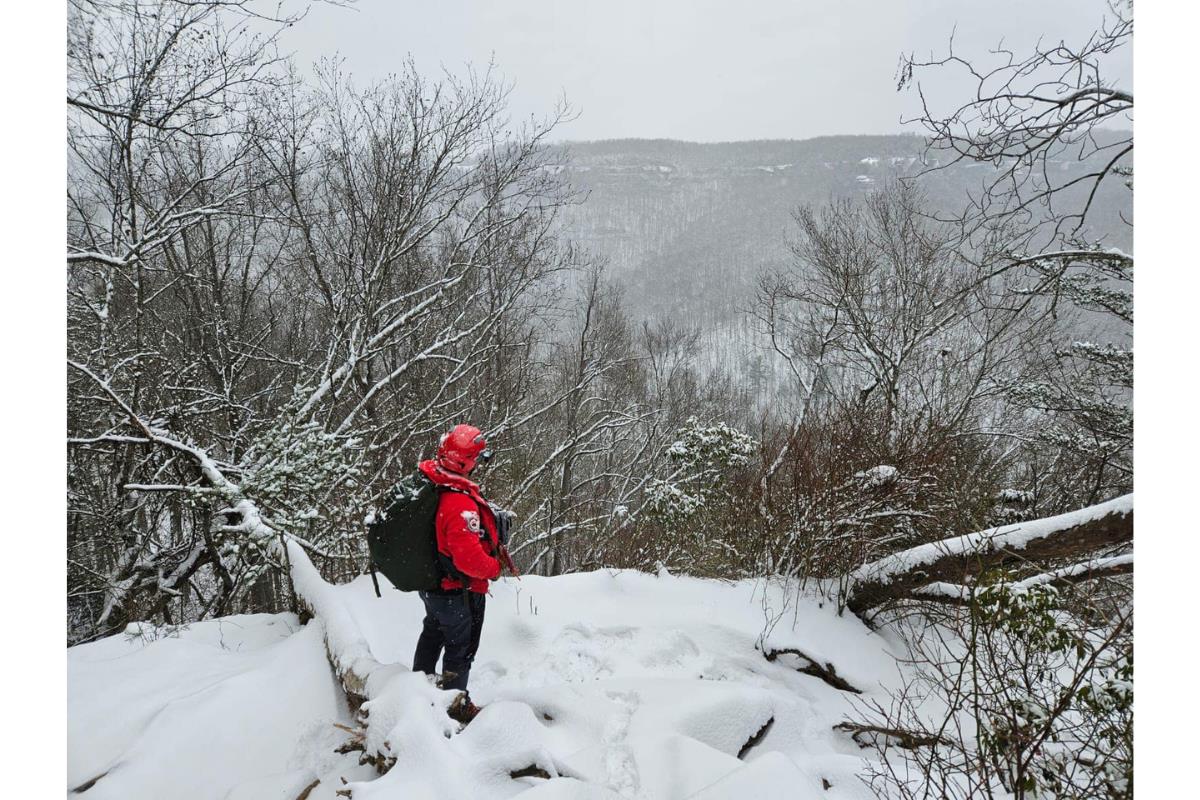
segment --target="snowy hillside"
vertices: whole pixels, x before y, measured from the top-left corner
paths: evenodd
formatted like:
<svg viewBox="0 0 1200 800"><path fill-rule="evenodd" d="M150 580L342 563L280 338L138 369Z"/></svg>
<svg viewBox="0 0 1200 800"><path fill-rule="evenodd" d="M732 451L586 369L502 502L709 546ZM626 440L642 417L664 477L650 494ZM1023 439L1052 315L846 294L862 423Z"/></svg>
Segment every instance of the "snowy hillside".
<svg viewBox="0 0 1200 800"><path fill-rule="evenodd" d="M69 650L69 787L90 799L329 800L348 787L356 800L399 797L652 798L872 798L860 778L866 752L831 727L853 712L855 699L882 698L884 687L897 684L897 642L812 597L797 599L761 582L730 583L632 572L599 571L551 578L505 579L494 586L471 684L473 698L486 709L465 731L441 712L453 693L437 691L418 675L394 675L390 690L405 695L374 712L404 709L388 727L397 764L382 778L354 753L336 754L355 722L326 658L321 622L301 626L294 615L247 615L207 621L174 631L144 627ZM368 578L333 589L377 660L407 671L420 624L419 598L385 588L382 600L375 597ZM862 698L799 670L804 662L789 653L769 662L759 647L769 619L777 620L766 641L766 649L794 648L836 669L838 676L864 692ZM534 765L554 778L511 775Z"/></svg>
<svg viewBox="0 0 1200 800"><path fill-rule="evenodd" d="M634 318L671 316L708 329L719 329L750 302L759 274L793 263L788 243L797 233L791 216L798 206L825 204L836 198L860 198L900 176L911 176L940 160L924 151L924 140L914 135L885 136L828 136L805 140L748 141L702 144L684 141L631 139L568 143L556 169L588 199L566 211L567 233L594 253L609 260L611 274L628 288L627 303ZM926 174L920 183L933 209L958 212L969 192L978 193L992 166L971 162ZM1090 215L1091 237L1128 250L1132 245L1129 226L1122 222L1132 214L1130 193L1115 180L1100 187ZM1075 175L1096 169L1104 162L1056 160L1051 168Z"/></svg>

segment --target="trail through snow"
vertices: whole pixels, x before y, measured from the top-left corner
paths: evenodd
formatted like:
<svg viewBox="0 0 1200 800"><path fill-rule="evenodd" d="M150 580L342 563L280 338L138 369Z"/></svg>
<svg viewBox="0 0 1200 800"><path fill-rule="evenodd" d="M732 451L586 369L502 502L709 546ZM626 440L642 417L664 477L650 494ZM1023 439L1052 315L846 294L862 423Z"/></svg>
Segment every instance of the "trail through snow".
<svg viewBox="0 0 1200 800"><path fill-rule="evenodd" d="M326 661L320 622L301 627L293 615L250 615L203 622L175 631L134 625L126 634L69 649L69 790L88 787L74 798L131 800L239 798L294 800L316 780L308 800L330 800L347 784L356 800L463 796L554 800L560 798L626 798L678 800L755 797L862 799L874 797L860 779L867 754L831 726L853 714L855 698L795 669L784 659L769 663L756 648L769 616L779 616L768 640L772 648L795 647L835 668L870 699L898 681L898 643L812 597L791 595L760 580L732 583L604 569L586 574L499 581L488 601L482 644L471 678L472 696L485 710L462 732L431 705L424 676L406 674L423 615L418 597L385 588L380 600L366 577L336 588L336 596L380 663L396 665L387 707L396 720L371 719L376 735L388 737L397 765L383 778L352 756L332 752L347 736L333 725L354 723ZM554 777L511 777L510 772L535 764ZM739 759L739 750L772 719L760 742Z"/></svg>

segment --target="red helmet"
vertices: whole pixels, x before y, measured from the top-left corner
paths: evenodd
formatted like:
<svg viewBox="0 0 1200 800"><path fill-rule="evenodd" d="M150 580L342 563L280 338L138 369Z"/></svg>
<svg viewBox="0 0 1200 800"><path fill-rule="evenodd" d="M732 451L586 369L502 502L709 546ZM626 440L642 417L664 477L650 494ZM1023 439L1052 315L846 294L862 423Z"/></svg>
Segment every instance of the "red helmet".
<svg viewBox="0 0 1200 800"><path fill-rule="evenodd" d="M481 455L486 459L485 451L487 444L480 430L472 425L459 424L441 437L437 452L437 460L440 466L451 471L465 475L471 472Z"/></svg>

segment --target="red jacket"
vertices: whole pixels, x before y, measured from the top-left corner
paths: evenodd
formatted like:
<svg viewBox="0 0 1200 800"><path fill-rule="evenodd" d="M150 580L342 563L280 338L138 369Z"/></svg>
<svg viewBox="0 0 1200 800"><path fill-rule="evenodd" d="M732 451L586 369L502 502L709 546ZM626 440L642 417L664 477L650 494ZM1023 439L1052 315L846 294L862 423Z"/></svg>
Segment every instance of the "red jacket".
<svg viewBox="0 0 1200 800"><path fill-rule="evenodd" d="M433 459L419 463L419 469L434 483L447 489L441 492L435 525L438 550L442 554L450 557L456 569L471 578L469 590L483 595L488 589L488 582L499 577L502 567L496 556L498 552L498 537L495 519L489 506L480 493L479 487L467 478L442 469ZM442 589L462 589L461 581L445 576L442 580Z"/></svg>

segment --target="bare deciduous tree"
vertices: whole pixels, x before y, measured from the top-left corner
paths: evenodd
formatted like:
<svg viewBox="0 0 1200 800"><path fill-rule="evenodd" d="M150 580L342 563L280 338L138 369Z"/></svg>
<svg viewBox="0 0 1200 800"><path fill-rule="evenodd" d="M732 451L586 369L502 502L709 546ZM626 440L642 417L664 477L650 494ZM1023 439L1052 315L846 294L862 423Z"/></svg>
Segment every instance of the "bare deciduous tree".
<svg viewBox="0 0 1200 800"><path fill-rule="evenodd" d="M1016 216L1027 222L1051 220L1056 235L1074 236L1081 233L1099 191L1106 183L1132 177L1133 137L1119 126L1132 124L1133 92L1107 78L1112 58L1131 44L1133 33L1132 1L1112 0L1109 18L1081 44L1040 43L1026 55L999 46L985 58L967 58L955 52L952 39L946 56L920 59L911 54L900 59L899 88L914 87L921 98L923 112L917 120L930 135L930 153L938 169L963 161L991 164L998 172L972 200L962 219L972 228L999 217ZM946 70L962 71L976 85L969 99L945 113L921 88L923 74ZM1090 167L1065 174L1057 166L1063 159Z"/></svg>

